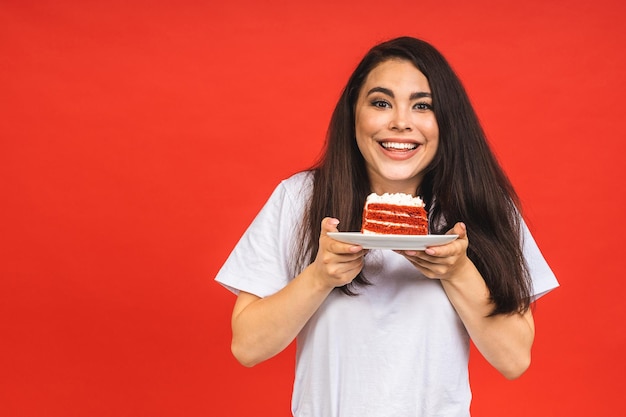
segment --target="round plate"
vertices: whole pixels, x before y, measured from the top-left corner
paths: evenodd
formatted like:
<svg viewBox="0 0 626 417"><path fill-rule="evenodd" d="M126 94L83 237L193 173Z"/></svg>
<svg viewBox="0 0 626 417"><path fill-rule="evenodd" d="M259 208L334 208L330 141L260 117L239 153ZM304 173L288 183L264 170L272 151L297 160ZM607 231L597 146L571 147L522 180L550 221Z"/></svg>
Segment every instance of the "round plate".
<svg viewBox="0 0 626 417"><path fill-rule="evenodd" d="M456 239L459 235L387 235L365 234L357 232L329 232L327 235L339 241L359 245L366 249L380 249L403 250L424 250L428 247L442 245L450 242Z"/></svg>

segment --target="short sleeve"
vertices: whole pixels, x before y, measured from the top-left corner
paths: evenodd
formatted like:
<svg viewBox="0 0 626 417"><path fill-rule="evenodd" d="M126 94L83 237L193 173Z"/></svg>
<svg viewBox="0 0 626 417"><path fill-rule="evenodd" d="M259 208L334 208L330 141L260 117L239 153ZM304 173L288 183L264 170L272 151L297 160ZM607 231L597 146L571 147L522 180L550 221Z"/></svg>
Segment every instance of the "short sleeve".
<svg viewBox="0 0 626 417"><path fill-rule="evenodd" d="M537 299L559 286L559 284L553 272L542 254L528 228L525 222L522 222L523 253L529 270L533 286L533 300Z"/></svg>
<svg viewBox="0 0 626 417"><path fill-rule="evenodd" d="M241 238L216 276L217 281L236 294L241 290L264 298L282 289L292 279L291 270L294 244L298 236L298 232L310 189L310 173L300 173L280 183Z"/></svg>

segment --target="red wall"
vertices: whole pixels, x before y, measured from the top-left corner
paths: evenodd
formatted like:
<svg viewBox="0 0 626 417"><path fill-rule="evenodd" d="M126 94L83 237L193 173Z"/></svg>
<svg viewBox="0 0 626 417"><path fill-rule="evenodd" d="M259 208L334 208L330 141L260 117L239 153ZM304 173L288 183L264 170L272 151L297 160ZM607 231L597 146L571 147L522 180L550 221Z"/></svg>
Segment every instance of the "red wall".
<svg viewBox="0 0 626 417"><path fill-rule="evenodd" d="M625 6L620 0L570 1L529 0L515 3L494 0L430 2L388 1L315 1L307 5L285 1L4 1L0 3L0 338L0 416L288 416L294 348L254 369L244 369L229 355L230 313L235 297L212 281L222 262L279 180L312 163L321 147L329 115L340 90L360 56L375 42L405 34L421 37L440 47L463 79L497 153L526 204L529 224L563 286L539 302L536 311L537 332L532 368L519 380L508 383L474 354L471 360L475 416L597 416L626 414L623 395L625 337L624 220L624 93Z"/></svg>

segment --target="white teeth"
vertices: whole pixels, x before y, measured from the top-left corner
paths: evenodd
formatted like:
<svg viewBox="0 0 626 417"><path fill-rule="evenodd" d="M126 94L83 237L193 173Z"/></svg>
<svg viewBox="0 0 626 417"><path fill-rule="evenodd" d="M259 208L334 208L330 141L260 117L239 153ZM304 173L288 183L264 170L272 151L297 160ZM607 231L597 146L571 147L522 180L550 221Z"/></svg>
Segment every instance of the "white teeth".
<svg viewBox="0 0 626 417"><path fill-rule="evenodd" d="M414 149L418 147L418 145L414 143L406 143L386 142L382 142L381 144L384 148L388 149L405 150L410 150Z"/></svg>

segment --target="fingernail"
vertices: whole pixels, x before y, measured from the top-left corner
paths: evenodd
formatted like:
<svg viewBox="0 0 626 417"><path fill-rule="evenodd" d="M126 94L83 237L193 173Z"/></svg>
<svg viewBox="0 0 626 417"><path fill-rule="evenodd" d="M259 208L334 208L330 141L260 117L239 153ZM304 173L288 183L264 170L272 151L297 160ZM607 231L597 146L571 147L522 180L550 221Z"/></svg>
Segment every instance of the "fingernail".
<svg viewBox="0 0 626 417"><path fill-rule="evenodd" d="M427 248L425 251L426 254L430 255L434 255L436 252L436 251L430 248Z"/></svg>

